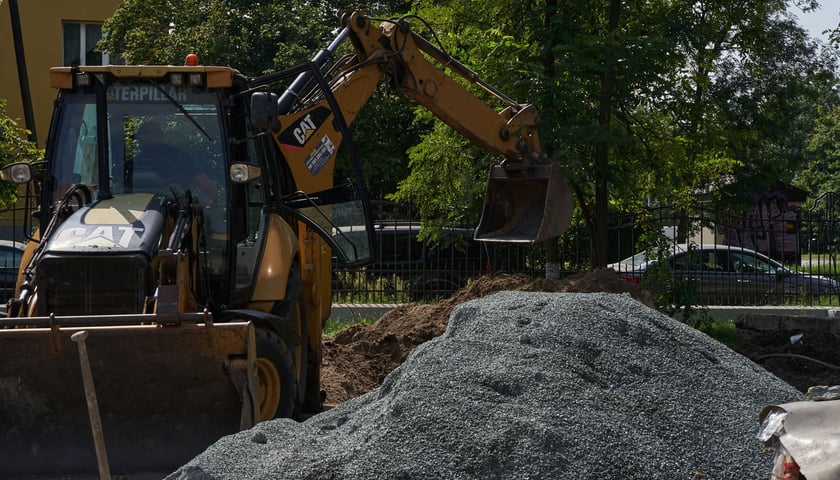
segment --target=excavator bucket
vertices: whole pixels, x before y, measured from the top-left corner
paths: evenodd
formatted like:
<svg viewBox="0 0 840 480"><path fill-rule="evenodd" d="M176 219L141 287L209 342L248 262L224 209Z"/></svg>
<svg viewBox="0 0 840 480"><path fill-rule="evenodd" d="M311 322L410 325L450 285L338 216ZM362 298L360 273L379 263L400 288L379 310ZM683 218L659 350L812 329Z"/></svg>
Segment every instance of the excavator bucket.
<svg viewBox="0 0 840 480"><path fill-rule="evenodd" d="M564 178L562 168L553 164L550 164L515 170L509 170L500 165L491 166L480 222L474 234L475 240L506 242L533 242L560 236L570 226L574 205L572 194Z"/></svg>
<svg viewBox="0 0 840 480"><path fill-rule="evenodd" d="M258 416L258 388L254 364L256 356L253 328L249 322L211 324L184 323L173 327L147 325L77 328L0 328L0 457L0 478L97 478L102 455L96 448L81 366L81 347L87 351L107 461L111 474L128 478L161 478L181 466L221 437L252 426ZM71 340L71 334L86 330L89 335L82 346Z"/></svg>

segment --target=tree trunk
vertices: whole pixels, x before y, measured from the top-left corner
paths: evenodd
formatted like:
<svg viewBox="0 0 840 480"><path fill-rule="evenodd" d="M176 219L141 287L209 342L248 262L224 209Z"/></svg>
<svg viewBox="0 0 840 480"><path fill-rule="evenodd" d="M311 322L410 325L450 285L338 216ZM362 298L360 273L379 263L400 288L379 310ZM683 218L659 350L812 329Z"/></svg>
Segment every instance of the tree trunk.
<svg viewBox="0 0 840 480"><path fill-rule="evenodd" d="M550 279L554 279L559 278L560 268L558 246L559 238L549 238L544 241L546 254L545 271L545 278ZM555 56L551 53L553 48L545 48L546 53L543 59L544 76L549 79L555 77ZM545 6L545 13L543 19L545 28L548 32L551 24L553 15L558 11L557 0L547 0Z"/></svg>
<svg viewBox="0 0 840 480"><path fill-rule="evenodd" d="M614 93L615 73L615 64L611 39L618 27L620 15L620 0L611 0L609 5L607 31L604 53L604 70L601 80L598 121L599 129L599 138L594 150L594 161L596 174L595 191L595 237L593 241L593 251L592 266L595 269L607 266L608 228L608 216L609 194L606 173L609 169L609 150L608 135L611 122L612 98Z"/></svg>

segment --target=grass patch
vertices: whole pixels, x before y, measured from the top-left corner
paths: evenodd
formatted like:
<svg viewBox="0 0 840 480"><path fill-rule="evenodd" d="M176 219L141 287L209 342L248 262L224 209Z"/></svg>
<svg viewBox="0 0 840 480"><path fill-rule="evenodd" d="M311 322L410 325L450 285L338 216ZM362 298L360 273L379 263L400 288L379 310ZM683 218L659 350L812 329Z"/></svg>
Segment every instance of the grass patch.
<svg viewBox="0 0 840 480"><path fill-rule="evenodd" d="M355 325L368 325L373 323L378 319L374 318L363 318L358 321L339 321L328 319L324 328L323 334L323 338L328 340L333 338L342 331Z"/></svg>
<svg viewBox="0 0 840 480"><path fill-rule="evenodd" d="M716 319L711 315L707 309L701 307L697 308L688 306L678 310L672 317L722 343L727 346L731 347L739 342L737 328L734 321Z"/></svg>
<svg viewBox="0 0 840 480"><path fill-rule="evenodd" d="M736 326L734 322L726 320L716 320L716 321L705 323L698 327L699 330L711 337L730 347L738 343L738 336Z"/></svg>

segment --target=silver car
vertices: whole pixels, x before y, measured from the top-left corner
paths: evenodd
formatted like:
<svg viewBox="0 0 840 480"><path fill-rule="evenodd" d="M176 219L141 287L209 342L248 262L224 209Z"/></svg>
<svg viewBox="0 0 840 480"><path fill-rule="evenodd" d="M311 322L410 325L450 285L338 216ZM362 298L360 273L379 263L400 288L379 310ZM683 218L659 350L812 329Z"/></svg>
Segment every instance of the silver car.
<svg viewBox="0 0 840 480"><path fill-rule="evenodd" d="M686 301L701 305L741 305L798 303L806 298L811 302L817 297L837 296L840 292L840 283L827 277L793 271L765 255L746 248L709 244L699 245L675 244L660 256L643 252L607 266L617 272L620 278L635 283L640 283L655 293L684 295L684 298L674 298L675 302ZM659 260L665 261L661 266Z"/></svg>

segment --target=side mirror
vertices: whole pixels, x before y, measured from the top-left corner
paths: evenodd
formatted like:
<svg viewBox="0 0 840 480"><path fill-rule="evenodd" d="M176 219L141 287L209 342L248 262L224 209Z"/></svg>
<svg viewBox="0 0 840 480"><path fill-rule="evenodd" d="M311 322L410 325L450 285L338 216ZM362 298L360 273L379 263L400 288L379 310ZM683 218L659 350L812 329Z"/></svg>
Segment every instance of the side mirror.
<svg viewBox="0 0 840 480"><path fill-rule="evenodd" d="M32 170L30 164L25 162L16 162L6 166L0 170L0 180L14 184L22 184L30 182L32 179Z"/></svg>
<svg viewBox="0 0 840 480"><path fill-rule="evenodd" d="M279 117L278 97L277 94L268 92L253 92L250 98L250 121L253 127L260 129L267 129L278 130L280 127L278 116Z"/></svg>

